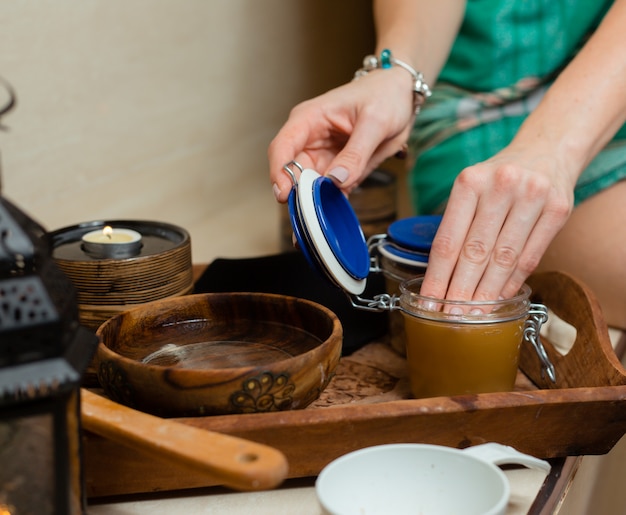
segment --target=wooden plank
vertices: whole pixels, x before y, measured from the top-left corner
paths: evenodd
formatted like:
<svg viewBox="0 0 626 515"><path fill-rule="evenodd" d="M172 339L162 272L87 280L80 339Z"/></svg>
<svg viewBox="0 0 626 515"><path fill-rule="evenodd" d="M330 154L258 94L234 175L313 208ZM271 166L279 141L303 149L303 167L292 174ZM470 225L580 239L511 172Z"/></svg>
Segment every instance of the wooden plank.
<svg viewBox="0 0 626 515"><path fill-rule="evenodd" d="M442 398L417 401L398 401L382 404L282 413L280 417L273 414L238 415L236 424L227 416L176 420L182 423L213 431L226 433L259 442L281 450L287 458L290 478L316 475L330 461L352 450L385 443L408 442L430 443L462 448L490 441L511 445L522 452L544 458L583 454L603 454L609 451L626 431L626 386L614 387L571 389L553 397L546 391L499 394L482 394L473 398ZM211 481L191 472L159 464L147 456L87 435L87 463L88 491L90 495L110 495L212 485Z"/></svg>

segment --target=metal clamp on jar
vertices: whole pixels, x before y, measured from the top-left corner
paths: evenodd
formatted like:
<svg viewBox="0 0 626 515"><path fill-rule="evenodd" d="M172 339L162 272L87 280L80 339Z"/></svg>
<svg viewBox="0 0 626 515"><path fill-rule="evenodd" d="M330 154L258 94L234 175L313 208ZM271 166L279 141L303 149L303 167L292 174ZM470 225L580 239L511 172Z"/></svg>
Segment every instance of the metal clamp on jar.
<svg viewBox="0 0 626 515"><path fill-rule="evenodd" d="M283 167L294 183L288 201L291 224L298 244L309 264L332 283L344 291L355 308L364 310L398 312L402 314L407 340L407 358L412 379L412 389L415 396L451 395L458 393L472 393L512 390L515 379L520 346L523 340L532 344L549 378L555 382L555 370L542 345L539 337L541 325L548 319L545 305L530 303L530 288L525 284L515 297L503 301L479 302L458 302L421 296L419 290L430 244L438 226L437 217L427 217L417 232L404 226L415 226L415 220L400 222L385 235L375 235L366 242L358 220L348 200L330 179L293 161ZM382 272L386 278L399 284L399 293L388 285L388 292L379 294L370 299L362 297L369 272ZM472 371L476 385L462 388L449 384L434 388L434 377L447 376L450 382L463 371ZM486 370L494 371L506 368L506 381L486 382L478 379L486 376ZM427 375L427 371L436 371L435 358L446 365L438 368L437 374ZM512 339L506 351L502 339ZM292 167L299 169L299 179ZM496 351L494 342L500 342ZM406 267L400 271L398 264Z"/></svg>

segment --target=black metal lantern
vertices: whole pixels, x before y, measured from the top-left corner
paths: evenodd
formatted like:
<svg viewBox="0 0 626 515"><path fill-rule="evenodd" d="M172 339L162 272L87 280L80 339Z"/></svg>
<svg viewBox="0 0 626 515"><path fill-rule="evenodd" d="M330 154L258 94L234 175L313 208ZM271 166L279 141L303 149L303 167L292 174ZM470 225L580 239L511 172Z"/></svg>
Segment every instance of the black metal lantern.
<svg viewBox="0 0 626 515"><path fill-rule="evenodd" d="M82 374L91 360L97 344L96 334L79 325L77 305L73 286L52 260L49 241L45 230L6 199L0 196L0 514L77 514L85 511L81 462L80 435L80 383Z"/></svg>

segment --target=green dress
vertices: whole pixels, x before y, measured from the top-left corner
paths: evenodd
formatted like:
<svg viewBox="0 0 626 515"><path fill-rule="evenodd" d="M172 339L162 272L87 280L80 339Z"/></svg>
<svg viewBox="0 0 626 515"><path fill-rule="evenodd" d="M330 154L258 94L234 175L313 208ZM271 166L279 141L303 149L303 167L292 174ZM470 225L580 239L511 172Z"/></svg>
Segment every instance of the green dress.
<svg viewBox="0 0 626 515"><path fill-rule="evenodd" d="M572 58L599 23L612 3L607 0L468 0L464 20L450 54L430 97L416 120L409 143L410 152L415 161L408 180L415 213L434 213L443 211L455 177L463 168L489 158L509 143L528 114L537 104L557 74ZM626 176L626 125L580 176L575 192L575 203L580 202Z"/></svg>

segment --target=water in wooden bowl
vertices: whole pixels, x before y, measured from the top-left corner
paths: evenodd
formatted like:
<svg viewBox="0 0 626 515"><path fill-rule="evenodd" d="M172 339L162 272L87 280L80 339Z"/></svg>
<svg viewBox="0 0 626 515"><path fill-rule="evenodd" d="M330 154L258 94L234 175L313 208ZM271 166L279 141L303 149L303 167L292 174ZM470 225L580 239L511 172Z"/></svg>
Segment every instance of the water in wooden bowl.
<svg viewBox="0 0 626 515"><path fill-rule="evenodd" d="M341 352L342 328L336 315L323 306L306 300L278 295L254 293L209 293L161 300L118 314L101 325L97 332L100 338L96 359L98 379L108 396L126 405L163 416L186 416L273 411L305 407L318 397L328 383L338 363Z"/></svg>

